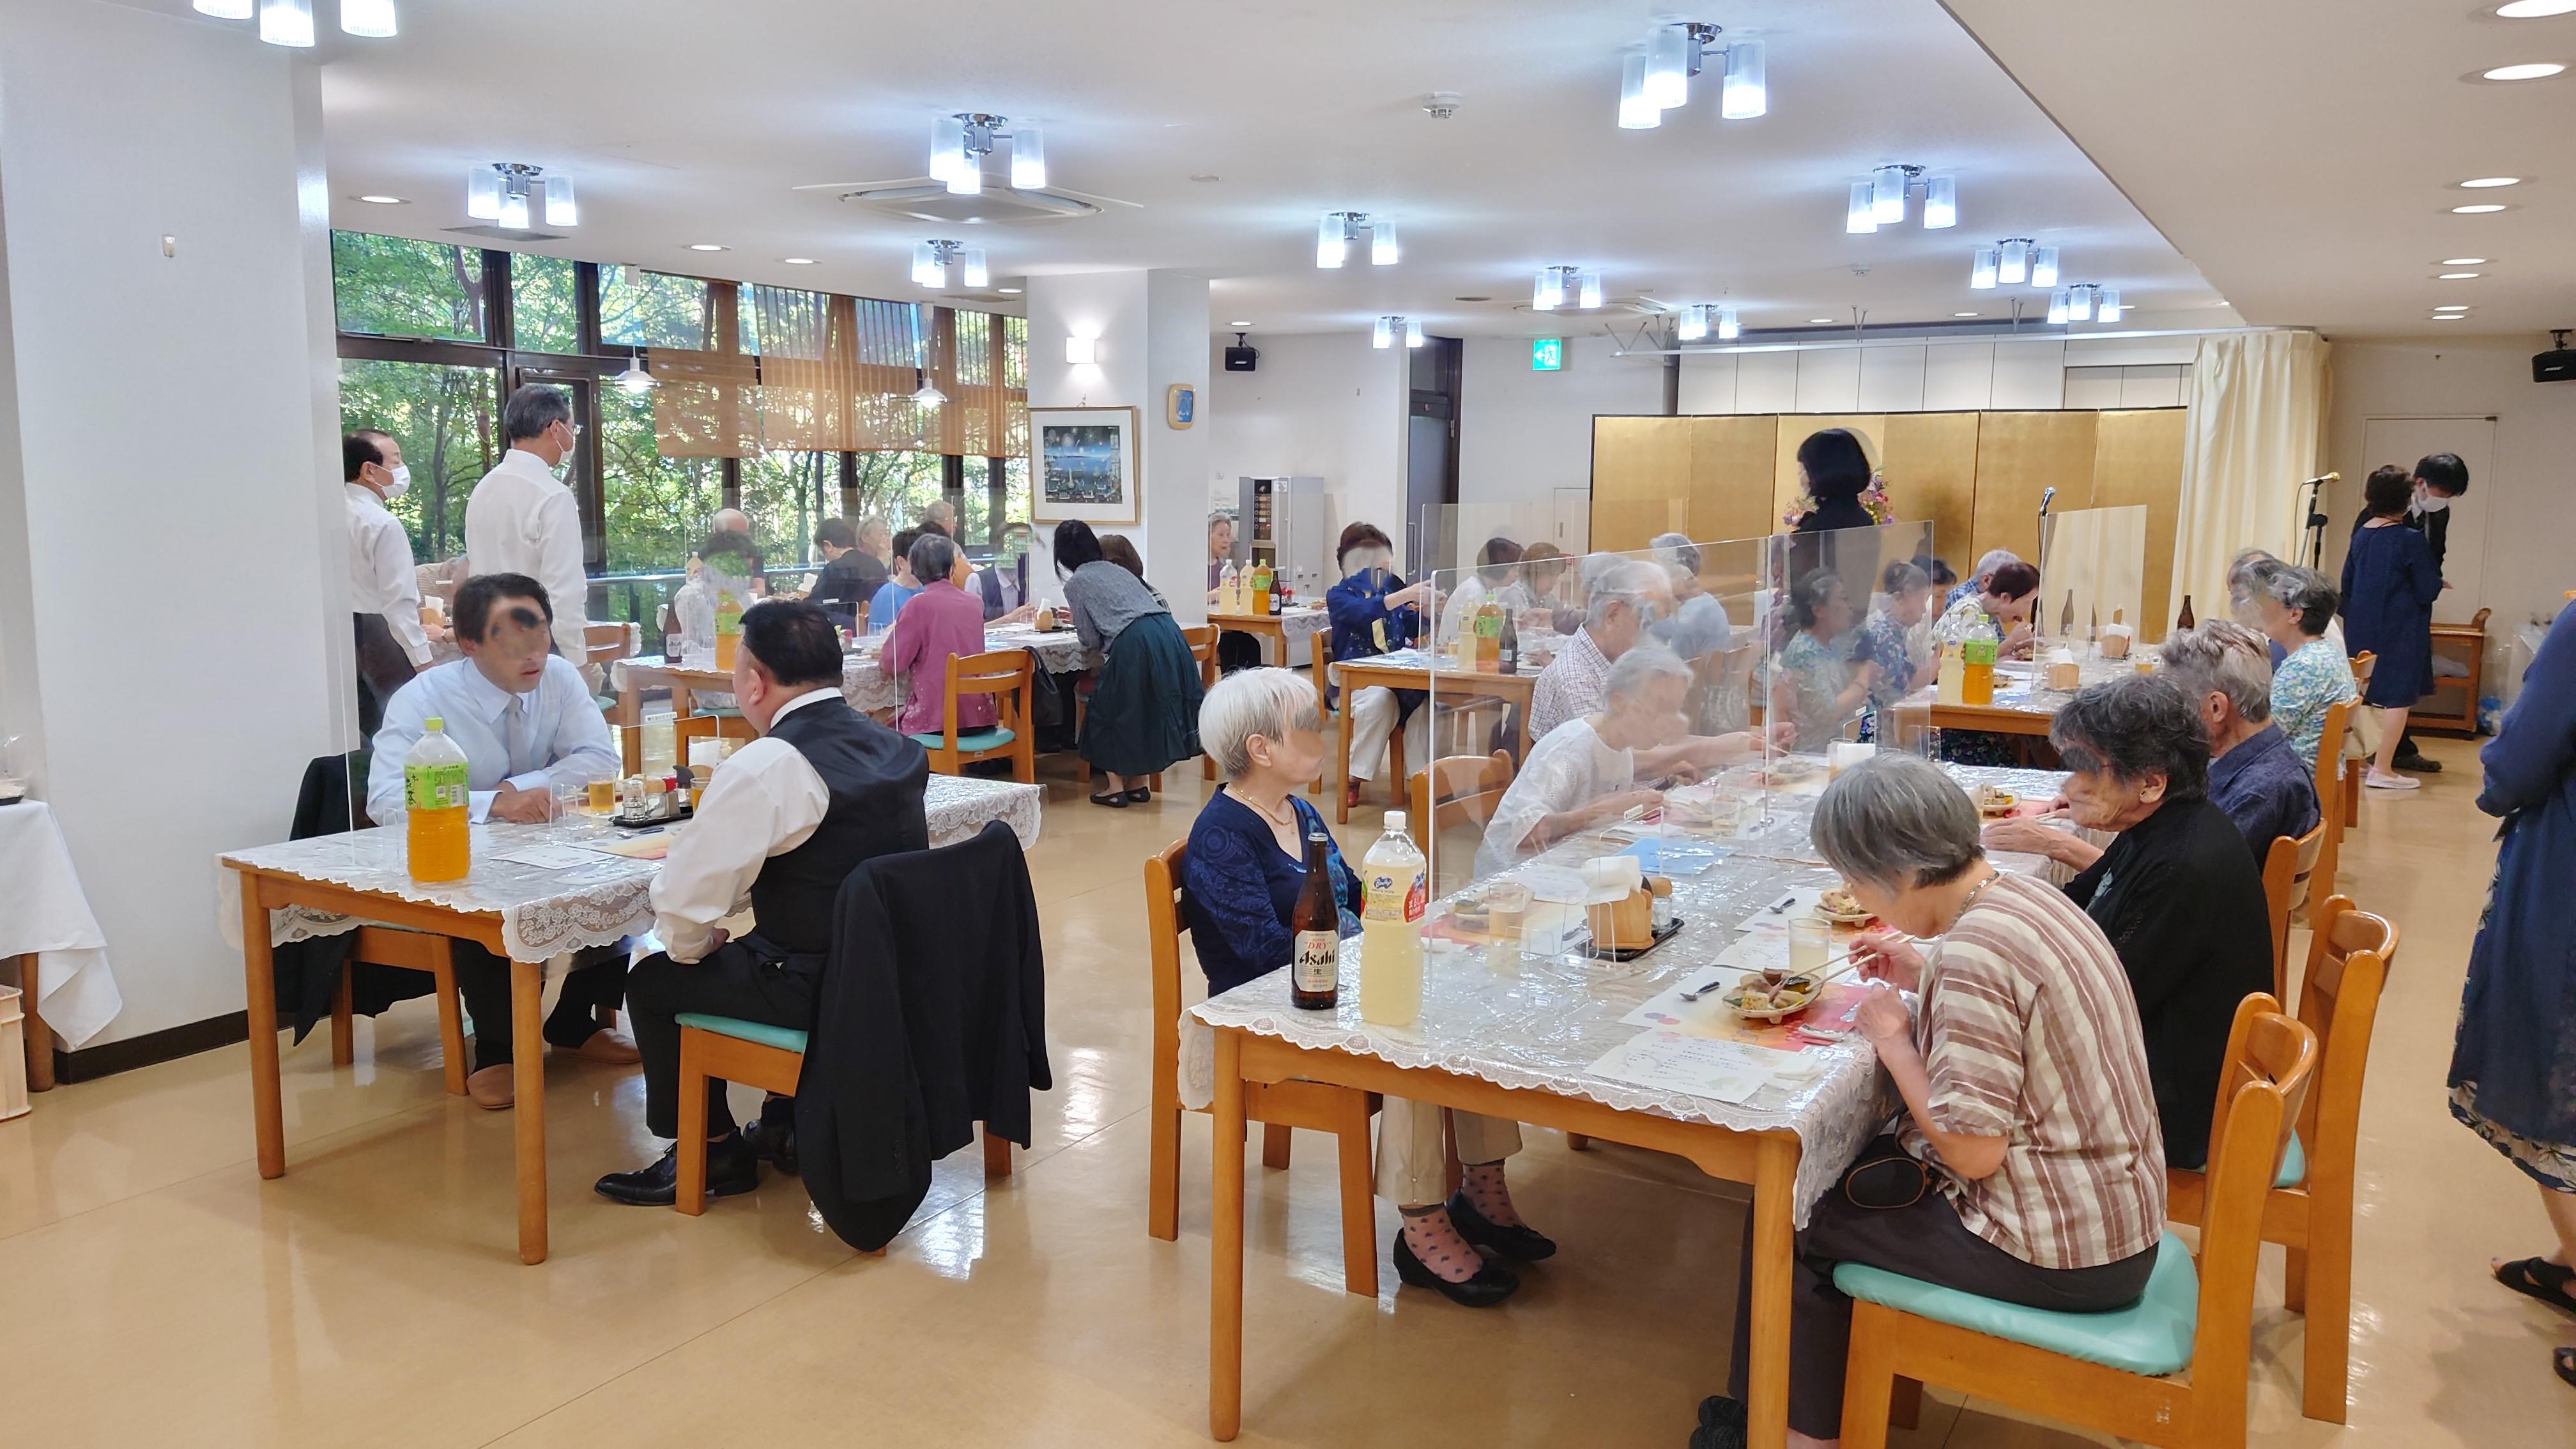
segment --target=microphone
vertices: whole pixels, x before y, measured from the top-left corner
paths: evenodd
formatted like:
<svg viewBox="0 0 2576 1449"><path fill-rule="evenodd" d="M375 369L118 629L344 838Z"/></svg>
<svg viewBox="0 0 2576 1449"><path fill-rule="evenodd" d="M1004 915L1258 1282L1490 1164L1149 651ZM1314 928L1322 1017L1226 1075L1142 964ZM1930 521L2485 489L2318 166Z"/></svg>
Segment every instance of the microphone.
<svg viewBox="0 0 2576 1449"><path fill-rule="evenodd" d="M2318 477L2305 480L2301 486L2309 486L2337 482L2342 478L2338 471L2331 471Z"/></svg>
<svg viewBox="0 0 2576 1449"><path fill-rule="evenodd" d="M2056 486L2050 485L2044 489L2039 508L2040 515L2044 517L2047 515L2050 505L2057 490Z"/></svg>

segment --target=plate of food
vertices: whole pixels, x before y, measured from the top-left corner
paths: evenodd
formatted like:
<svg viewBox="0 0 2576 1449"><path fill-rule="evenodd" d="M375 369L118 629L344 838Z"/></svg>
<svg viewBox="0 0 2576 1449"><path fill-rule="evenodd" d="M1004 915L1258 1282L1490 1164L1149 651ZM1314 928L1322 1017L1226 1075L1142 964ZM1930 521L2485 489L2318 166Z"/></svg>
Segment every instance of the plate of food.
<svg viewBox="0 0 2576 1449"><path fill-rule="evenodd" d="M2019 796L1991 785L1982 785L1977 788L1975 799L1980 815L1990 819L2011 815L2019 803Z"/></svg>
<svg viewBox="0 0 2576 1449"><path fill-rule="evenodd" d="M1721 998L1725 1005L1747 1019L1777 1022L1804 1010L1815 1002L1822 993L1822 982L1814 975L1792 975L1774 979L1756 971L1745 975L1733 989Z"/></svg>
<svg viewBox="0 0 2576 1449"><path fill-rule="evenodd" d="M1823 892L1814 908L1814 915L1831 922L1843 925L1859 925L1874 919L1874 914L1864 906L1846 889L1834 888Z"/></svg>

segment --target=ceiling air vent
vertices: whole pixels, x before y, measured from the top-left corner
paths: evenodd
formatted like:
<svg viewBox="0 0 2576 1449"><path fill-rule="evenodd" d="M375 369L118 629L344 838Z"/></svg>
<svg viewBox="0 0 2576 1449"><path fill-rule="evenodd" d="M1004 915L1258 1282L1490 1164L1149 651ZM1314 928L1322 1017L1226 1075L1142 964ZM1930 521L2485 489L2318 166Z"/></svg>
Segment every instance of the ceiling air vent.
<svg viewBox="0 0 2576 1449"><path fill-rule="evenodd" d="M513 230L487 224L479 224L445 229L446 233L509 242L543 242L568 239L567 235L533 230Z"/></svg>
<svg viewBox="0 0 2576 1449"><path fill-rule="evenodd" d="M839 195L842 201L879 214L944 225L1025 225L1059 221L1098 214L1101 207L1063 192L988 186L976 195L953 195L943 183L850 190Z"/></svg>

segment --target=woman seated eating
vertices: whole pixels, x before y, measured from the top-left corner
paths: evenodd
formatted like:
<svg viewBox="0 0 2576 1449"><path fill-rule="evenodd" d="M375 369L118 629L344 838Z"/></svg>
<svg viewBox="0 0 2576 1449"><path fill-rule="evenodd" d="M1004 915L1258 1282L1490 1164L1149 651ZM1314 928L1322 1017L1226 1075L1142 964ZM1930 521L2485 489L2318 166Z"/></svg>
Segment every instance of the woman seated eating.
<svg viewBox="0 0 2576 1449"><path fill-rule="evenodd" d="M1994 567L1980 586L1951 605L1935 624L1934 635L1940 645L1958 644L1977 638L1996 640L2004 657L2029 654L2032 641L2031 614L2040 580L2036 566L2014 560Z"/></svg>
<svg viewBox="0 0 2576 1449"><path fill-rule="evenodd" d="M1868 690L1869 717L1864 728L1864 739L1886 740L1886 714L1916 685L1917 661L1910 650L1913 631L1927 616L1934 588L1931 578L1914 562L1899 559L1884 566L1880 586L1886 602L1869 613L1854 661L1875 668Z"/></svg>
<svg viewBox="0 0 2576 1449"><path fill-rule="evenodd" d="M1196 722L1204 693L1199 667L1172 616L1138 576L1108 558L1088 523L1068 519L1056 527L1052 553L1075 629L1089 656L1098 659L1095 687L1082 720L1079 748L1084 761L1106 778L1090 802L1115 808L1151 802L1150 777L1197 753Z"/></svg>
<svg viewBox="0 0 2576 1449"><path fill-rule="evenodd" d="M1332 660L1345 661L1376 656L1409 646L1422 632L1421 622L1434 597L1429 581L1408 585L1391 570L1392 545L1383 532L1366 522L1354 522L1342 530L1335 559L1345 576L1327 592ZM1374 779L1384 766L1392 733L1428 698L1426 692L1373 686L1357 691L1343 705L1350 742L1346 803L1356 805L1363 783ZM1428 760L1427 732L1415 731L1408 738L1405 774Z"/></svg>
<svg viewBox="0 0 2576 1449"><path fill-rule="evenodd" d="M2118 839L2063 889L2108 935L2129 978L2140 1018L2168 1162L2177 1168L2202 1168L2235 1007L2246 994L2271 990L2273 966L2268 902L2247 840L2227 814L2208 797L2209 747L2200 713L2176 683L2160 676L2130 675L2080 691L2056 716L2050 736L2069 772L2061 803L2068 818L2086 829L2118 832Z"/></svg>
<svg viewBox="0 0 2576 1449"><path fill-rule="evenodd" d="M1771 682L1771 717L1795 723L1793 751L1820 755L1869 698L1880 671L1876 663L1850 664L1837 643L1856 623L1855 610L1841 575L1829 568L1817 568L1799 579L1788 600L1792 634L1775 664Z"/></svg>
<svg viewBox="0 0 2576 1449"><path fill-rule="evenodd" d="M908 700L897 722L898 732L939 740L946 722L946 677L950 656L969 657L985 652L983 604L960 586L972 571L957 546L942 534L922 533L913 543L906 561L913 578L930 581L904 606L883 650L882 664L905 679ZM973 694L959 698L959 732L993 727L998 717L997 695Z"/></svg>
<svg viewBox="0 0 2576 1449"><path fill-rule="evenodd" d="M1691 679L1689 668L1661 645L1642 644L1624 651L1608 670L1601 709L1564 722L1534 745L1488 824L1476 867L1479 875L1492 874L1569 836L1661 799L1657 790L1637 782L1697 773L1756 756L1759 747L1750 735L1689 736L1679 711Z"/></svg>
<svg viewBox="0 0 2576 1449"><path fill-rule="evenodd" d="M1880 754L1831 782L1816 808L1812 841L1864 907L1907 937L1870 934L1855 949L1874 984L1855 1018L1905 1103L1894 1132L1866 1146L1839 1185L1820 1198L1799 1238L1791 1282L1789 1443L1801 1447L1834 1441L1839 1435L1852 1303L1831 1282L1839 1262L1858 1262L1977 1295L2055 1312L2106 1312L2134 1303L2146 1287L2166 1219L2166 1175L2139 1016L2109 941L2063 894L2033 879L1998 874L1980 850L1977 809L1939 768L1907 755ZM1704 1401L1691 1449L1738 1449L1745 1444L1752 1240L1746 1235L1728 1396ZM1922 993L1914 1017L1893 987Z"/></svg>
<svg viewBox="0 0 2576 1449"><path fill-rule="evenodd" d="M2252 622L2283 654L2273 671L2270 695L2272 716L2304 763L2313 771L2321 749L2325 714L2334 704L2358 701L2359 691L2341 643L2328 635L2335 625L2339 594L2332 582L2316 570L2284 565L2253 574L2254 589L2249 602Z"/></svg>
<svg viewBox="0 0 2576 1449"><path fill-rule="evenodd" d="M923 535L922 530L908 529L896 533L893 542L894 549L887 580L881 584L868 604L867 615L868 632L872 635L882 634L889 630L905 605L921 591L921 582L911 571L909 556L912 545Z"/></svg>
<svg viewBox="0 0 2576 1449"><path fill-rule="evenodd" d="M1314 808L1299 793L1320 774L1325 751L1312 684L1285 668L1253 668L1227 675L1205 696L1198 733L1225 779L1193 825L1183 867L1183 914L1213 995L1288 965L1295 945L1288 923L1304 884L1306 839L1324 832L1343 937L1359 931L1360 887ZM1523 1262L1547 1258L1556 1245L1521 1222L1508 1194L1503 1161L1522 1146L1517 1124L1389 1097L1381 1105L1375 1189L1399 1205L1404 1223L1393 1248L1395 1266L1406 1284L1432 1288L1467 1306L1490 1306L1517 1290L1518 1276L1478 1253L1479 1246ZM1444 1119L1465 1167L1464 1188L1453 1197L1445 1190Z"/></svg>

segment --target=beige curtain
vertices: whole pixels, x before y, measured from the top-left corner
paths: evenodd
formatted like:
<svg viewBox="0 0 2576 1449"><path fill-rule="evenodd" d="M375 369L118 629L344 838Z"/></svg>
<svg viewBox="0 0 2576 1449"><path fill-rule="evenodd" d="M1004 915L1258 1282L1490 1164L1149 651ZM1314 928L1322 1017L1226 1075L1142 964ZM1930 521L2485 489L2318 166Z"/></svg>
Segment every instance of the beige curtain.
<svg viewBox="0 0 2576 1449"><path fill-rule="evenodd" d="M2310 331L2282 331L2203 338L2194 364L2171 578L2171 599L2191 596L2198 618L2226 617L2229 608L2225 582L2229 561L2244 547L2258 547L2289 557L2299 537L2303 496L2299 483L2322 472L2330 376L2328 343Z"/></svg>

